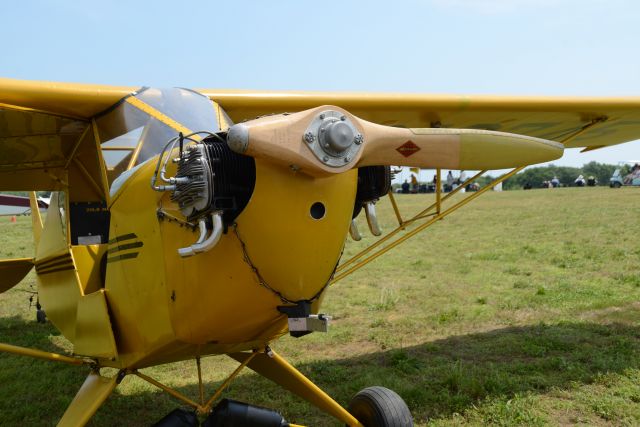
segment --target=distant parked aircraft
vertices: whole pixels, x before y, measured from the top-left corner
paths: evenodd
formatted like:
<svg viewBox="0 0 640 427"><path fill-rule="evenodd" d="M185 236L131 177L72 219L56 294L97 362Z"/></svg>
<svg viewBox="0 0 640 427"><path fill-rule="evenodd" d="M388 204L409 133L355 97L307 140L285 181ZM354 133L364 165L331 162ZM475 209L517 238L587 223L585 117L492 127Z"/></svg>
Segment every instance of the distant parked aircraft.
<svg viewBox="0 0 640 427"><path fill-rule="evenodd" d="M28 197L4 194L0 194L0 216L22 215L30 212L30 202ZM40 198L38 201L38 205L41 210L47 210L49 198Z"/></svg>

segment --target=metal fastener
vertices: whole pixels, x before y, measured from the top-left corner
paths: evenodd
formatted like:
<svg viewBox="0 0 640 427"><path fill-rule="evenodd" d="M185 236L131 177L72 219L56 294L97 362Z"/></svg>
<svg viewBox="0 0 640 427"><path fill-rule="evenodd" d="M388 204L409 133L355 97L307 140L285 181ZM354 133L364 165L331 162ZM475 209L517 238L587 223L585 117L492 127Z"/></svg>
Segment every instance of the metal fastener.
<svg viewBox="0 0 640 427"><path fill-rule="evenodd" d="M315 137L312 132L306 132L304 136L305 141L310 144L314 142L315 141Z"/></svg>
<svg viewBox="0 0 640 427"><path fill-rule="evenodd" d="M363 142L363 138L362 134L358 133L354 138L354 140L355 144L359 145Z"/></svg>
<svg viewBox="0 0 640 427"><path fill-rule="evenodd" d="M319 117L322 121L325 117L325 114L320 114Z"/></svg>
<svg viewBox="0 0 640 427"><path fill-rule="evenodd" d="M344 115L343 114L340 118L341 121L345 121L346 120L346 116Z"/></svg>
<svg viewBox="0 0 640 427"><path fill-rule="evenodd" d="M323 159L324 162L328 162L329 161L329 157L328 156L324 156Z"/></svg>
<svg viewBox="0 0 640 427"><path fill-rule="evenodd" d="M350 157L347 156L343 158L344 162L344 163L348 163L350 161Z"/></svg>

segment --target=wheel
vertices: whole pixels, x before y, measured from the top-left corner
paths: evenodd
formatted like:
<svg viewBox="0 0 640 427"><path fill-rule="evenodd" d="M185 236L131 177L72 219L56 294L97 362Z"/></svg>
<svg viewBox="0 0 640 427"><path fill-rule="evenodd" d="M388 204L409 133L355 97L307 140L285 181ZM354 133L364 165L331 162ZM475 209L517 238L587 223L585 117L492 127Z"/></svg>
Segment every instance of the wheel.
<svg viewBox="0 0 640 427"><path fill-rule="evenodd" d="M180 408L177 408L168 414L159 421L152 426L155 427L194 427L199 426L198 418L194 411Z"/></svg>
<svg viewBox="0 0 640 427"><path fill-rule="evenodd" d="M376 386L363 389L354 396L348 408L349 412L366 427L413 427L413 422L411 414L406 404L398 394L391 390L384 387Z"/></svg>
<svg viewBox="0 0 640 427"><path fill-rule="evenodd" d="M613 184L614 188L620 188L621 186L620 182L616 182Z"/></svg>

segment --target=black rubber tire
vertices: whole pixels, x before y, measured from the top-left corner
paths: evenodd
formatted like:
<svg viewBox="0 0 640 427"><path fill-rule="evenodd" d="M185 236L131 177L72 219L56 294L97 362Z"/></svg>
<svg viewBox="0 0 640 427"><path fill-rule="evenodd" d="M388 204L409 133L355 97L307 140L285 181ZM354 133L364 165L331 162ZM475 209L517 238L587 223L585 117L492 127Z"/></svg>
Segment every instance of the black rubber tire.
<svg viewBox="0 0 640 427"><path fill-rule="evenodd" d="M622 185L618 182L615 182L614 184L614 188L620 188L621 186Z"/></svg>
<svg viewBox="0 0 640 427"><path fill-rule="evenodd" d="M364 388L354 396L349 406L349 412L366 427L413 427L413 420L411 414L406 404L398 394L388 388L377 386Z"/></svg>

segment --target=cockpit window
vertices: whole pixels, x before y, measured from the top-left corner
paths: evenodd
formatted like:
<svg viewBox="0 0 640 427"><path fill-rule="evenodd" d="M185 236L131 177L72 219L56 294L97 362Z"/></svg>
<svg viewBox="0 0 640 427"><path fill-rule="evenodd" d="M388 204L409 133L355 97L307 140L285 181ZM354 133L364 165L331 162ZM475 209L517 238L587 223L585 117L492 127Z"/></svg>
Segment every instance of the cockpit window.
<svg viewBox="0 0 640 427"><path fill-rule="evenodd" d="M190 90L173 88L169 89L145 89L131 96L136 100L126 98L112 109L98 118L96 122L100 138L103 156L107 167L107 174L110 184L122 173L159 154L166 143L181 131L217 131L219 127L213 103L205 96Z"/></svg>
<svg viewBox="0 0 640 427"><path fill-rule="evenodd" d="M137 146L144 128L141 126L105 142L101 145L105 162L107 168L114 168L119 164L132 157L132 153Z"/></svg>

